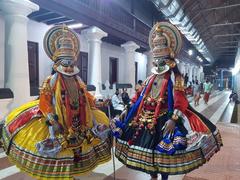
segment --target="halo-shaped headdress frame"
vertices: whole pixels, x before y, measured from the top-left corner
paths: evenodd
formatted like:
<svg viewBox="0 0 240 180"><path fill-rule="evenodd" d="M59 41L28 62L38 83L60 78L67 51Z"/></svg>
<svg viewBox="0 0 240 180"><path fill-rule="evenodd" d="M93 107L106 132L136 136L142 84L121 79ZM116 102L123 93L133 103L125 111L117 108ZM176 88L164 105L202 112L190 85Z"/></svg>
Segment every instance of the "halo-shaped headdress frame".
<svg viewBox="0 0 240 180"><path fill-rule="evenodd" d="M55 54L55 53L59 48L60 47L59 40L65 37L66 35L68 39L69 37L73 43L73 54L75 58L74 60L76 60L77 55L78 56L80 49L80 43L77 35L74 31L70 29L65 25L57 25L48 30L44 37L44 49L46 53L51 60L56 61L56 58L54 58Z"/></svg>
<svg viewBox="0 0 240 180"><path fill-rule="evenodd" d="M157 32L161 31L163 36L165 36L167 40L167 42L168 48L169 46L174 53L176 57L177 53L178 54L181 49L182 45L182 37L179 31L175 26L168 22L159 22L155 24L151 30L149 36L149 45L152 51L154 48L154 46L153 41L155 37Z"/></svg>

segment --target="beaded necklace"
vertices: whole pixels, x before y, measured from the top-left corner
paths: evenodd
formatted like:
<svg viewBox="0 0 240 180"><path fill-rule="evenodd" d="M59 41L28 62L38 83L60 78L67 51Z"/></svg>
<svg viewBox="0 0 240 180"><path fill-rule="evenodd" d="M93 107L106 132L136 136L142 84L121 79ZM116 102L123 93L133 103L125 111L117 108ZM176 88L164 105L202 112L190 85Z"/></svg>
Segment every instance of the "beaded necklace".
<svg viewBox="0 0 240 180"><path fill-rule="evenodd" d="M69 96L70 100L70 104L75 107L78 108L79 106L79 93L77 85L74 77L64 77L64 81L66 88L66 90Z"/></svg>

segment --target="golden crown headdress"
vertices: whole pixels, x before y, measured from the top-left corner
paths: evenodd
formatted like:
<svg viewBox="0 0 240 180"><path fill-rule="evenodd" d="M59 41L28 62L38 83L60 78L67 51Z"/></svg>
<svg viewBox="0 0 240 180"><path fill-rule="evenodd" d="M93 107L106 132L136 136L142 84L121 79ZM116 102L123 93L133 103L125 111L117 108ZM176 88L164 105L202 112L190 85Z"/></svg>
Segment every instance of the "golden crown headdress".
<svg viewBox="0 0 240 180"><path fill-rule="evenodd" d="M182 46L182 38L180 33L176 27L170 23L166 22L159 22L155 24L151 30L149 36L149 44L153 54L153 57L156 58L168 57L174 58L179 52Z"/></svg>
<svg viewBox="0 0 240 180"><path fill-rule="evenodd" d="M52 60L56 63L59 59L70 59L74 61L76 61L80 50L80 43L77 35L74 31L70 29L65 25L60 25L52 27L45 35L44 40L44 48L46 53L49 57Z"/></svg>

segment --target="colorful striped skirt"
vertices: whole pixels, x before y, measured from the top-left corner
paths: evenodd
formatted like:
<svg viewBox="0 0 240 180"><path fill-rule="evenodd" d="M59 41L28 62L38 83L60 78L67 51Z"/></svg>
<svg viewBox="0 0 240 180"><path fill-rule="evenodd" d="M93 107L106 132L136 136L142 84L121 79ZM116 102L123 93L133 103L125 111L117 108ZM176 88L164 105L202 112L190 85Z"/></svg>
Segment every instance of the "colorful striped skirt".
<svg viewBox="0 0 240 180"><path fill-rule="evenodd" d="M33 108L38 104L30 103L26 105L15 110L8 116L3 129L3 143L8 154L9 160L13 163L22 171L27 173L37 179L65 179L72 179L77 176L87 173L92 170L97 166L110 160L111 158L111 138L108 138L104 141L96 137L90 142L84 141L79 149L74 149L63 148L54 158L48 156L40 155L36 147L37 143L44 140L50 136L44 117L38 117L34 118L19 129L17 133L11 134L9 131L9 127L8 125L18 117L25 114L29 108ZM92 113L95 115L97 121L101 118L107 117L98 110L96 110Z"/></svg>
<svg viewBox="0 0 240 180"><path fill-rule="evenodd" d="M129 140L133 137L135 130L128 126L124 129L121 137L116 140L116 147L115 154L118 159L124 164L128 167L137 170L151 174L159 174L163 173L171 175L184 174L189 172L201 166L209 160L215 153L219 151L222 144L220 133L212 123L200 114L195 111L193 113L197 114L202 121L210 130L208 134L204 134L197 144L190 148L186 148L181 150L177 150L172 154L165 153L160 151L155 148L163 138L162 132L162 128L168 118L169 118L166 114L159 118L156 127L156 133L152 134L147 130L143 130L139 136L133 144L129 144ZM186 130L183 124L175 124L182 132Z"/></svg>

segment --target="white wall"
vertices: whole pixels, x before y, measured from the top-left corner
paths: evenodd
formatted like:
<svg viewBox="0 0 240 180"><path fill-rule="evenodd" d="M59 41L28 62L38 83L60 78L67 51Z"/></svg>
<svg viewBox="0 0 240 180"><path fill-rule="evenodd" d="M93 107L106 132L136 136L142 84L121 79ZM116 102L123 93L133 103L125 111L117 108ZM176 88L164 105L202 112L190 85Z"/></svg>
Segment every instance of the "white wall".
<svg viewBox="0 0 240 180"><path fill-rule="evenodd" d="M5 39L5 35L4 37L5 31L4 20L2 16L0 14L0 88L3 88L4 86L4 63L5 55L4 57L5 51L4 52L5 43L4 45Z"/></svg>
<svg viewBox="0 0 240 180"><path fill-rule="evenodd" d="M103 42L102 45L101 49L102 57L101 56L102 62L102 81L104 82L107 80L109 80L109 57L118 58L118 83L123 83L124 81L124 66L126 66L126 61L124 58L124 49L121 47L117 46L107 43Z"/></svg>
<svg viewBox="0 0 240 180"><path fill-rule="evenodd" d="M137 80L142 80L143 82L146 78L147 72L147 56L144 54L136 52L135 55L135 62L139 63L138 64Z"/></svg>

